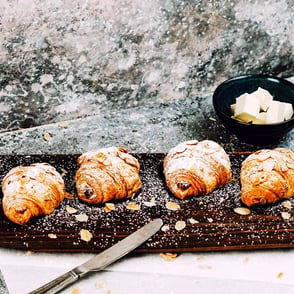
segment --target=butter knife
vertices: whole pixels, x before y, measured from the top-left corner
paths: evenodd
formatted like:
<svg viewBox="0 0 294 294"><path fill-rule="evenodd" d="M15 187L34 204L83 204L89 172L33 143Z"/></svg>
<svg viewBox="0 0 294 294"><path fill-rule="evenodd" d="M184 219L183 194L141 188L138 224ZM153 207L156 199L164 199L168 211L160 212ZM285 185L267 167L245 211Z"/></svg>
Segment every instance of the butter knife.
<svg viewBox="0 0 294 294"><path fill-rule="evenodd" d="M99 271L103 269L107 266L121 258L133 250L146 241L158 231L161 227L163 223L161 219L159 218L153 220L149 223L139 229L114 245L95 256L84 263L76 267L62 275L44 285L28 294L53 294L58 292L77 281L77 280L90 272L95 271Z"/></svg>

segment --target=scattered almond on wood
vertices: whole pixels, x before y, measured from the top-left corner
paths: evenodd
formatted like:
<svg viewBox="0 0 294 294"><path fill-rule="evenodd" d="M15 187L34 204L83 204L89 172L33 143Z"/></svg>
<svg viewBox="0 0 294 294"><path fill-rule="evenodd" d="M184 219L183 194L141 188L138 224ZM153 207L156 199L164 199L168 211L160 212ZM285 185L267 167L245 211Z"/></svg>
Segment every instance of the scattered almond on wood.
<svg viewBox="0 0 294 294"><path fill-rule="evenodd" d="M240 215L249 215L251 212L249 208L243 207L236 207L238 208L234 208L234 212Z"/></svg>
<svg viewBox="0 0 294 294"><path fill-rule="evenodd" d="M180 205L178 203L171 201L170 201L166 203L165 207L170 210L175 211L180 209Z"/></svg>
<svg viewBox="0 0 294 294"><path fill-rule="evenodd" d="M186 222L184 221L179 220L181 221L177 221L175 225L175 229L178 231L179 231L183 230L186 226Z"/></svg>
<svg viewBox="0 0 294 294"><path fill-rule="evenodd" d="M65 207L67 212L71 214L73 214L77 212L77 209L74 208L68 205L66 205L66 207Z"/></svg>
<svg viewBox="0 0 294 294"><path fill-rule="evenodd" d="M76 220L80 222L87 222L88 220L88 216L85 214L79 214L75 215Z"/></svg>
<svg viewBox="0 0 294 294"><path fill-rule="evenodd" d="M140 210L140 205L136 203L129 203L126 207L127 209L132 210Z"/></svg>
<svg viewBox="0 0 294 294"><path fill-rule="evenodd" d="M80 233L81 240L88 242L92 239L93 236L91 232L86 229L82 229L81 228Z"/></svg>
<svg viewBox="0 0 294 294"><path fill-rule="evenodd" d="M57 237L57 235L53 233L49 233L48 236L50 239L56 239Z"/></svg>
<svg viewBox="0 0 294 294"><path fill-rule="evenodd" d="M105 204L104 208L105 212L110 212L114 210L115 210L115 205L112 203L105 203Z"/></svg>

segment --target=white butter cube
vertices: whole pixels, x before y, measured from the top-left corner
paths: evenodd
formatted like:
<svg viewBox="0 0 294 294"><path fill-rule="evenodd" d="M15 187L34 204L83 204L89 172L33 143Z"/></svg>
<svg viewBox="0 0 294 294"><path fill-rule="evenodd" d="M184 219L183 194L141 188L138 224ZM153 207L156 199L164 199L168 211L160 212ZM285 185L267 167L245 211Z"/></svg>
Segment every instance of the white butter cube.
<svg viewBox="0 0 294 294"><path fill-rule="evenodd" d="M293 109L292 104L283 102L281 102L281 104L283 115L283 120L289 120L293 115Z"/></svg>
<svg viewBox="0 0 294 294"><path fill-rule="evenodd" d="M253 124L266 124L267 120L267 112L260 112L257 118L252 121Z"/></svg>
<svg viewBox="0 0 294 294"><path fill-rule="evenodd" d="M230 106L231 113L234 117L235 113L236 103L231 105Z"/></svg>
<svg viewBox="0 0 294 294"><path fill-rule="evenodd" d="M283 107L281 102L277 101L271 101L269 105L269 107L267 111L267 118L266 123L270 124L271 123L278 123L284 120L284 112Z"/></svg>
<svg viewBox="0 0 294 294"><path fill-rule="evenodd" d="M259 100L257 99L253 96L247 93L245 93L236 99L235 114L236 118L245 122L250 122L258 117L260 108Z"/></svg>
<svg viewBox="0 0 294 294"><path fill-rule="evenodd" d="M266 90L260 87L257 90L250 94L252 95L257 99L259 100L260 106L260 110L263 111L267 111L268 108L270 103L273 99L272 95Z"/></svg>

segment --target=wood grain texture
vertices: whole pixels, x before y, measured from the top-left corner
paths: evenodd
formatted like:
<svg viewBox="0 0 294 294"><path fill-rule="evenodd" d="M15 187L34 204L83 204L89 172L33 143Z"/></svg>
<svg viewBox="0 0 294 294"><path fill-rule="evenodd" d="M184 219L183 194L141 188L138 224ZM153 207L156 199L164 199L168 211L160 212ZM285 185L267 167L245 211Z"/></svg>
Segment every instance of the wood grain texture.
<svg viewBox="0 0 294 294"><path fill-rule="evenodd" d="M153 153L149 154L132 154L139 160L141 167L142 190L132 199L115 202L115 210L106 213L103 205L90 205L79 200L76 196L73 179L77 168L77 155L0 155L0 172L1 180L12 167L19 165L26 165L36 162L49 162L60 172L64 174L67 192L74 195L74 199L65 199L61 205L51 214L33 219L28 224L21 226L11 223L0 210L0 247L35 251L62 252L99 252L109 247L146 223L151 219L161 217L167 230L159 232L136 250L138 252L173 252L196 251L215 251L270 248L285 248L294 246L294 224L292 215L294 206L294 201L290 199L291 207L282 202L269 206L251 208L251 214L244 216L236 214L232 209L241 206L239 175L241 163L248 154L244 153L230 153L233 171L233 179L225 186L205 196L200 196L185 200L176 199L166 188L162 171L162 162L164 154ZM94 235L88 243L80 239L80 229L87 229ZM166 208L166 203L171 201L178 203L180 209L174 211ZM187 224L184 229L178 231L175 227L177 221L183 221ZM80 223L75 216L80 214L88 216L88 220ZM128 210L128 204L135 203L140 206L140 210ZM286 220L282 218L281 212L290 212L290 218ZM76 208L76 213L68 213L66 205ZM54 234L57 238L49 238L50 234ZM150 207L150 200L154 205Z"/></svg>

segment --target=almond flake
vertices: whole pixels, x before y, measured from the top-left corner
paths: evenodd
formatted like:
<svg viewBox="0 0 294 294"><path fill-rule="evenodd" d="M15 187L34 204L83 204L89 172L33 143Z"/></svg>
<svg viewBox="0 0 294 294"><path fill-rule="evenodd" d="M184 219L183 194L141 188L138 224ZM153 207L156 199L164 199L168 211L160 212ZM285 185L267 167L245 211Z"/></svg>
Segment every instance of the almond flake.
<svg viewBox="0 0 294 294"><path fill-rule="evenodd" d="M61 176L64 177L68 172L66 169L62 168L61 168L61 173L62 171Z"/></svg>
<svg viewBox="0 0 294 294"><path fill-rule="evenodd" d="M88 242L92 239L93 236L91 232L85 229L81 229L80 232L81 241L82 240Z"/></svg>
<svg viewBox="0 0 294 294"><path fill-rule="evenodd" d="M59 122L58 125L59 127L63 128L67 128L68 126L68 122L66 121L61 121L63 122Z"/></svg>
<svg viewBox="0 0 294 294"><path fill-rule="evenodd" d="M150 207L156 206L156 204L155 197L152 197L150 201L147 201L143 202L145 206Z"/></svg>
<svg viewBox="0 0 294 294"><path fill-rule="evenodd" d="M114 210L115 210L115 205L112 203L105 203L105 204L104 208L105 212L110 212Z"/></svg>
<svg viewBox="0 0 294 294"><path fill-rule="evenodd" d="M161 229L163 232L167 232L170 228L169 225L163 225Z"/></svg>
<svg viewBox="0 0 294 294"><path fill-rule="evenodd" d="M97 289L101 289L105 287L106 286L106 282L104 280L100 280L96 282L95 286Z"/></svg>
<svg viewBox="0 0 294 294"><path fill-rule="evenodd" d="M192 224L195 224L200 222L194 219L195 218L190 218L188 221Z"/></svg>
<svg viewBox="0 0 294 294"><path fill-rule="evenodd" d="M50 239L56 239L57 237L57 235L52 233L49 233L48 236Z"/></svg>
<svg viewBox="0 0 294 294"><path fill-rule="evenodd" d="M88 220L88 216L85 214L77 214L79 215L75 215L76 221L83 222L87 222Z"/></svg>
<svg viewBox="0 0 294 294"><path fill-rule="evenodd" d="M126 208L130 210L140 210L140 205L139 205L136 203L129 203Z"/></svg>
<svg viewBox="0 0 294 294"><path fill-rule="evenodd" d="M74 288L73 290L72 288L71 294L80 294L80 290L78 288Z"/></svg>
<svg viewBox="0 0 294 294"><path fill-rule="evenodd" d="M160 253L160 256L164 258L165 260L170 261L174 260L177 256L177 253Z"/></svg>
<svg viewBox="0 0 294 294"><path fill-rule="evenodd" d="M66 205L66 207L65 207L67 212L71 214L73 214L77 212L77 209L74 208L68 205Z"/></svg>
<svg viewBox="0 0 294 294"><path fill-rule="evenodd" d="M291 216L289 212L281 212L281 215L284 220L289 220Z"/></svg>
<svg viewBox="0 0 294 294"><path fill-rule="evenodd" d="M208 218L207 221L211 223L213 222L213 219L212 218Z"/></svg>
<svg viewBox="0 0 294 294"><path fill-rule="evenodd" d="M180 209L180 205L178 203L171 201L170 201L166 203L165 207L170 210L175 211Z"/></svg>
<svg viewBox="0 0 294 294"><path fill-rule="evenodd" d="M288 200L286 200L283 204L284 207L290 210L292 206L290 201Z"/></svg>
<svg viewBox="0 0 294 294"><path fill-rule="evenodd" d="M277 278L281 278L285 275L284 274L283 272L279 272L277 275Z"/></svg>
<svg viewBox="0 0 294 294"><path fill-rule="evenodd" d="M249 208L243 207L236 207L238 208L234 208L234 212L240 215L249 215L251 212Z"/></svg>
<svg viewBox="0 0 294 294"><path fill-rule="evenodd" d="M186 226L186 222L184 221L177 221L175 225L175 229L178 231L179 231L183 230Z"/></svg>
<svg viewBox="0 0 294 294"><path fill-rule="evenodd" d="M51 135L50 134L46 132L43 136L44 140L49 141L52 139Z"/></svg>

